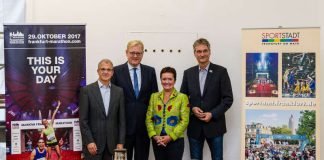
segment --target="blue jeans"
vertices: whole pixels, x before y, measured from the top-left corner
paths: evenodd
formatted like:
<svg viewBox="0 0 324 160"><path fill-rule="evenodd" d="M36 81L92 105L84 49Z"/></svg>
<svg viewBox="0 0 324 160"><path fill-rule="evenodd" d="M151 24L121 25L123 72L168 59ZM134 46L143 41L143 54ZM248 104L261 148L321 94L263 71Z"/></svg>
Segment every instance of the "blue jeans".
<svg viewBox="0 0 324 160"><path fill-rule="evenodd" d="M203 158L203 148L205 139L206 139L210 149L212 160L223 160L223 136L219 136L211 138L206 138L196 139L188 137L189 141L190 149L190 155L192 160L202 160Z"/></svg>

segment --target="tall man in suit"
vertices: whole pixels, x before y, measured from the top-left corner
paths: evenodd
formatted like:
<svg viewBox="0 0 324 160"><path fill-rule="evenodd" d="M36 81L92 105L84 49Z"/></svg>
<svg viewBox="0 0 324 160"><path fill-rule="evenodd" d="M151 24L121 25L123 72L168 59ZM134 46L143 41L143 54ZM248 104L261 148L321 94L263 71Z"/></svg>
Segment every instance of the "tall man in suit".
<svg viewBox="0 0 324 160"><path fill-rule="evenodd" d="M151 94L158 91L155 69L151 67L140 63L143 57L144 51L144 46L142 42L138 40L131 40L127 45L126 54L128 61L125 63L115 67L114 69L115 73L111 82L123 88L125 97L126 123L126 142L125 147L127 150L127 160L133 160L133 150L135 151L134 156L134 160L148 160L149 152L150 140L148 134L146 130L145 119L149 101Z"/></svg>
<svg viewBox="0 0 324 160"><path fill-rule="evenodd" d="M97 70L99 77L97 81L81 89L80 96L80 124L83 146L83 151L87 160L112 160L112 156L114 148L122 149L125 142L125 134L126 130L125 117L124 96L122 88L116 86L110 82L114 72L113 69L113 65L111 61L107 59L104 59L99 62Z"/></svg>
<svg viewBox="0 0 324 160"><path fill-rule="evenodd" d="M187 131L190 147L190 153L191 159L198 160L203 160L203 148L204 142L206 139L210 149L212 160L223 160L223 136L226 132L225 113L231 106L233 102L233 97L231 83L226 68L212 63L210 61L210 44L206 39L200 38L193 43L194 54L199 64L184 71L183 81L181 87L181 92L187 94L189 98L189 101L192 113L190 117L189 125Z"/></svg>

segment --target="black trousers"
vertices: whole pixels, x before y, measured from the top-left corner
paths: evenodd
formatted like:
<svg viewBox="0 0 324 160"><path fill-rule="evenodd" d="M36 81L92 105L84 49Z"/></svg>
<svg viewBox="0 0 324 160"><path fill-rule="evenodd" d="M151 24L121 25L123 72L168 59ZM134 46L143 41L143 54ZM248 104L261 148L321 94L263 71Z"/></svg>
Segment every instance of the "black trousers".
<svg viewBox="0 0 324 160"><path fill-rule="evenodd" d="M154 154L155 156L155 160L182 160L183 155L184 151L184 138L180 138L175 141L172 141L168 143L166 147L162 146L158 146L156 142L154 140L152 141Z"/></svg>
<svg viewBox="0 0 324 160"><path fill-rule="evenodd" d="M106 146L103 154L103 160L112 160L112 154L109 152L107 144Z"/></svg>
<svg viewBox="0 0 324 160"><path fill-rule="evenodd" d="M126 135L126 142L125 147L127 150L127 160L132 160L133 158L133 151L135 151L134 154L134 160L148 160L149 154L150 140L147 135L139 134L135 134L133 135Z"/></svg>

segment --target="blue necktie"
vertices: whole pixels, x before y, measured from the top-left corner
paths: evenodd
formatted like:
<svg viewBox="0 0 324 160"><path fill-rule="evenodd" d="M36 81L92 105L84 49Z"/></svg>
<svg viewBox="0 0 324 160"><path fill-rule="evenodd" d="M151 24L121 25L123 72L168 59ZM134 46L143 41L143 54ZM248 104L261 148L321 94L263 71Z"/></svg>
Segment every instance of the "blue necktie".
<svg viewBox="0 0 324 160"><path fill-rule="evenodd" d="M134 90L136 98L137 98L139 94L139 90L138 81L136 70L138 68L133 68L133 72L134 82Z"/></svg>

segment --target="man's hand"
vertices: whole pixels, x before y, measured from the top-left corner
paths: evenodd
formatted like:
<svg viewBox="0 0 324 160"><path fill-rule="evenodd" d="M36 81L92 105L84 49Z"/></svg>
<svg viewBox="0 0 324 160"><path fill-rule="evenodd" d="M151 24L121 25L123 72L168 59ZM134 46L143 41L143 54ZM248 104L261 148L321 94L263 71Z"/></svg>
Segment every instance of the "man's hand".
<svg viewBox="0 0 324 160"><path fill-rule="evenodd" d="M94 143L89 143L87 146L87 148L90 154L92 155L96 155L97 153L97 147L95 143L93 142Z"/></svg>
<svg viewBox="0 0 324 160"><path fill-rule="evenodd" d="M123 149L123 144L117 144L116 149Z"/></svg>
<svg viewBox="0 0 324 160"><path fill-rule="evenodd" d="M212 114L209 112L204 112L206 113L202 113L205 115L201 118L199 118L200 120L205 122L208 123L211 119L212 118Z"/></svg>
<svg viewBox="0 0 324 160"><path fill-rule="evenodd" d="M196 117L200 119L204 117L205 115L203 111L204 110L202 110L198 107L194 107L193 106L192 111Z"/></svg>

